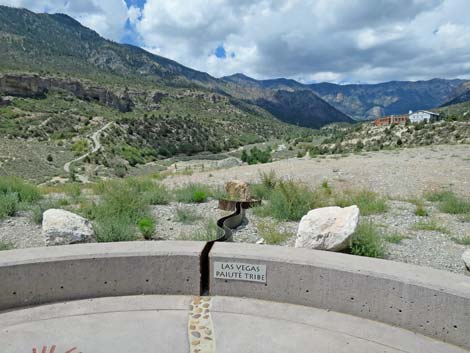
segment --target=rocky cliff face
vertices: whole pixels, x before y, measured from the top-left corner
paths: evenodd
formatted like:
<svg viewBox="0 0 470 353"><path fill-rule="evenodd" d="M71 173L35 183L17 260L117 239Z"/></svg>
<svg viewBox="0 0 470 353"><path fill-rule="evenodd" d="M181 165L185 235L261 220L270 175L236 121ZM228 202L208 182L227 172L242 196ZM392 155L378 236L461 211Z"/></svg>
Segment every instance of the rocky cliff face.
<svg viewBox="0 0 470 353"><path fill-rule="evenodd" d="M132 110L133 104L126 91L119 96L104 87L96 86L88 86L79 81L54 78L41 77L37 75L6 74L0 77L0 94L22 97L40 98L45 96L49 90L63 90L72 94L81 99L88 100L94 100L100 103L116 109L123 113Z"/></svg>
<svg viewBox="0 0 470 353"><path fill-rule="evenodd" d="M470 82L465 82L455 90L451 96L450 96L448 101L441 106L441 107L445 107L457 104L468 102L470 102Z"/></svg>

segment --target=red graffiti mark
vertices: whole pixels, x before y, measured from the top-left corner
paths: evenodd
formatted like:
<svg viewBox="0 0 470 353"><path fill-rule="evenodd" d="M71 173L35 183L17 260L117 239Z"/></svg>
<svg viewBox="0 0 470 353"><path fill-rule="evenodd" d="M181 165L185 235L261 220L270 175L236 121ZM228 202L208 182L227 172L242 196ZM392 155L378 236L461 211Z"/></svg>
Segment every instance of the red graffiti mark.
<svg viewBox="0 0 470 353"><path fill-rule="evenodd" d="M43 346L41 352L42 353L55 353L56 351L56 345L52 345L49 351L48 352L47 346ZM66 351L64 352L66 353L70 353L74 352L77 348L78 347L74 347ZM38 353L38 349L36 348L32 348L32 353ZM81 352L75 352L78 353L83 353Z"/></svg>

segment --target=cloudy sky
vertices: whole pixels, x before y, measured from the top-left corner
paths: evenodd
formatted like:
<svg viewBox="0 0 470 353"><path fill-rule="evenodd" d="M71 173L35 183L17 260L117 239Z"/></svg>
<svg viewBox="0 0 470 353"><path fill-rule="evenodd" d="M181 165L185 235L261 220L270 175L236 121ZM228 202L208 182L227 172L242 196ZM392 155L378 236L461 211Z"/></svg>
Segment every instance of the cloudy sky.
<svg viewBox="0 0 470 353"><path fill-rule="evenodd" d="M256 78L290 77L305 82L323 81L340 82L378 82L390 80L416 80L436 77L451 78L470 78L470 0L95 0L0 0L0 4L23 7L39 12L62 12L70 15L107 38L120 42L136 44L152 52L175 60L188 66L220 76L241 72Z"/></svg>

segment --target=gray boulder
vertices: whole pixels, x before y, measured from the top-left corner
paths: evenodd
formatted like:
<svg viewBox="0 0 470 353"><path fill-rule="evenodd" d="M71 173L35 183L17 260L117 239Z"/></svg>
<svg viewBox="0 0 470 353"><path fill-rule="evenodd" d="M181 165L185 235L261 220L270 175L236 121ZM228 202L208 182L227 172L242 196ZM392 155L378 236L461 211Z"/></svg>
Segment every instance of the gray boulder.
<svg viewBox="0 0 470 353"><path fill-rule="evenodd" d="M304 248L333 251L342 251L348 247L350 239L356 228L359 220L359 209L356 205L344 208L338 207L328 207L311 210L301 220L299 225L295 247L298 248Z"/></svg>
<svg viewBox="0 0 470 353"><path fill-rule="evenodd" d="M42 234L47 246L62 245L91 242L95 241L95 235L91 223L86 219L71 212L59 209L49 209L43 213Z"/></svg>

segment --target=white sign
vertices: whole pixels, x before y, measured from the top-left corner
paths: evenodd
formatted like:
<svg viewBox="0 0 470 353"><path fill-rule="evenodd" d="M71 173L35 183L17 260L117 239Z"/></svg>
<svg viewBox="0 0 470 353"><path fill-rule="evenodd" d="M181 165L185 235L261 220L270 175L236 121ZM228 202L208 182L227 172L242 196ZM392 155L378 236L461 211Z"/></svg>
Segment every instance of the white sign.
<svg viewBox="0 0 470 353"><path fill-rule="evenodd" d="M266 265L254 264L243 263L221 262L214 262L214 278L229 280L251 281L254 282L266 283Z"/></svg>

